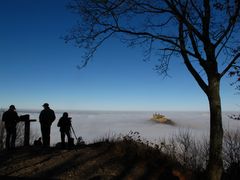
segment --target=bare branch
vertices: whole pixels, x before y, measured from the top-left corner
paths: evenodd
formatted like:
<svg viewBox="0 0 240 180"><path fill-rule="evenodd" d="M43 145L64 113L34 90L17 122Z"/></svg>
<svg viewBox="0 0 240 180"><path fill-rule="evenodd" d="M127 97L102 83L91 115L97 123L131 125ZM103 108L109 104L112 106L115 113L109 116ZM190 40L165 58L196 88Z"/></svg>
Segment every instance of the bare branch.
<svg viewBox="0 0 240 180"><path fill-rule="evenodd" d="M216 13L222 13L221 7L214 7L215 4L207 0L200 1L194 0L181 1L177 0L160 0L162 2L138 0L116 0L100 2L79 0L74 0L76 7L72 6L75 12L79 13L83 18L85 24L79 25L79 28L74 35L68 37L67 41L74 41L80 47L86 48L87 52L85 56L86 60L84 67L95 52L98 47L108 38L113 34L119 34L120 39L128 39L129 44L142 45L146 47L145 56L149 58L154 51L163 51L162 58L167 57L178 54L184 55L184 60L186 65L192 74L198 73L195 68L191 63L189 58L194 58L199 62L199 66L204 69L207 74L213 71L215 75L218 74L218 66L220 66L217 57L223 54L229 57L237 53L226 51L234 49L232 41L233 32L235 25L238 22L240 5L239 1L231 2L227 2L225 8L227 12L226 14L230 16L229 22L224 22L223 26L219 23L224 21L217 21L217 16L211 17ZM173 28L180 22L183 27L183 34L181 42L177 33ZM221 77L229 70L235 61L234 59L221 73ZM199 82L203 81L199 73L200 78L196 78ZM212 63L205 63L211 59ZM230 12L233 8L235 6L233 13ZM220 29L226 24L226 28ZM216 44L212 44L212 39ZM232 47L228 45L232 43ZM216 55L214 50L217 50Z"/></svg>
<svg viewBox="0 0 240 180"><path fill-rule="evenodd" d="M192 23L188 21L188 20L184 15L179 12L179 11L173 3L169 2L169 0L165 0L165 1L172 10L174 16L178 18L178 19L182 19L182 22L187 26L191 28L193 32L200 40L204 41L204 36L196 29Z"/></svg>
<svg viewBox="0 0 240 180"><path fill-rule="evenodd" d="M191 29L188 29L189 35L191 42L194 52L195 57L199 60L200 63L205 69L204 64L203 66L205 60L202 58L200 52L199 54L198 46L192 33Z"/></svg>
<svg viewBox="0 0 240 180"><path fill-rule="evenodd" d="M194 9L197 13L200 18L202 18L203 17L203 13L200 11L199 7L197 7L193 0L190 0L190 2Z"/></svg>
<svg viewBox="0 0 240 180"><path fill-rule="evenodd" d="M141 32L133 31L126 29L124 29L120 27L115 27L114 31L117 32L126 33L130 35L141 36L143 36L151 38L158 40L165 41L163 42L168 42L170 44L174 45L178 47L179 45L177 43L177 37L163 35L159 34L160 35L155 35L151 33L147 32Z"/></svg>
<svg viewBox="0 0 240 180"><path fill-rule="evenodd" d="M229 19L228 24L226 29L219 38L214 45L216 47L221 43L226 36L230 33L237 21L237 18L239 18L240 10L240 3L239 1L235 1L236 8L235 9L234 15L229 17Z"/></svg>
<svg viewBox="0 0 240 180"><path fill-rule="evenodd" d="M240 53L238 53L230 62L226 68L224 69L220 75L220 77L223 77L229 70L233 65L233 63L234 65L240 56Z"/></svg>
<svg viewBox="0 0 240 180"><path fill-rule="evenodd" d="M201 78L199 74L192 65L188 57L185 47L186 47L185 45L184 36L183 31L184 33L183 26L183 22L182 24L180 20L179 27L179 38L181 50L181 53L184 60L184 62L189 71L193 76L199 85L206 94L208 94L207 88L208 89L206 84L202 78Z"/></svg>
<svg viewBox="0 0 240 180"><path fill-rule="evenodd" d="M104 42L105 41L111 37L114 33L115 32L112 32L109 34L100 41L94 46L93 45L85 55L84 58L83 63L82 65L78 65L77 68L80 69L81 69L87 66L88 63L93 56L97 50Z"/></svg>

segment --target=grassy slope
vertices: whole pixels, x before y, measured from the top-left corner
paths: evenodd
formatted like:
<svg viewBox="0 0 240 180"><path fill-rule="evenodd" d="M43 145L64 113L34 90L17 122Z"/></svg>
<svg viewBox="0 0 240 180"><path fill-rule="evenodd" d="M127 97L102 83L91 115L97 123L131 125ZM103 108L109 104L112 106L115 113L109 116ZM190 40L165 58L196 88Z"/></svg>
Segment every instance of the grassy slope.
<svg viewBox="0 0 240 180"><path fill-rule="evenodd" d="M171 160L166 156L162 154L157 150L146 145L129 140L124 140L116 142L109 142L105 141L83 146L72 150L62 150L57 148L43 149L40 147L19 148L11 152L0 152L0 158L1 162L0 167L0 173L1 179L4 177L16 177L31 178L74 179L151 179L172 180L179 179L183 180L184 178L191 179L179 164Z"/></svg>

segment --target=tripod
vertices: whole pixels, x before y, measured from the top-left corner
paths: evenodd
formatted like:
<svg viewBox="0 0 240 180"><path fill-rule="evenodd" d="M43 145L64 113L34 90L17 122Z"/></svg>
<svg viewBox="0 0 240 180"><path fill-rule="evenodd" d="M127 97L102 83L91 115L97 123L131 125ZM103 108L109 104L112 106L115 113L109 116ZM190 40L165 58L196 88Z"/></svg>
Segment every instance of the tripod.
<svg viewBox="0 0 240 180"><path fill-rule="evenodd" d="M78 139L72 126L71 124L71 129L73 133L75 138L76 138L76 141L78 141Z"/></svg>

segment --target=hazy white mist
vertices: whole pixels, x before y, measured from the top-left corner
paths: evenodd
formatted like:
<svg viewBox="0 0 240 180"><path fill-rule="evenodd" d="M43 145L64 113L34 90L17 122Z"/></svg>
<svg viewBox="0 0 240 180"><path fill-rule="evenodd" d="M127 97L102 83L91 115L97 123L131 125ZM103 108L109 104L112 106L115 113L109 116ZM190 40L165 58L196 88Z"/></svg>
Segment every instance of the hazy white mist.
<svg viewBox="0 0 240 180"><path fill-rule="evenodd" d="M72 117L72 124L75 131L77 137L81 136L85 142L90 143L94 141L103 137L122 134L123 136L131 131L135 131L139 132L142 139L148 140L154 143L158 143L159 139L162 138L171 136L177 133L182 130L189 130L193 136L197 138L208 137L209 135L209 112L173 112L169 111L165 112L158 112L173 120L176 124L176 126L167 125L154 122L150 120L151 117L154 112L144 112L102 111L78 111L73 112L69 112L69 116ZM232 114L232 112L223 112L223 123L224 129L231 130L240 129L240 121L232 120L227 117ZM30 114L30 119L37 119L37 122L31 123L32 135L39 137L41 136L40 125L38 120L39 112L20 112L19 115ZM56 117L57 117L52 126L51 135L51 144L53 145L60 141L60 134L59 129L57 126L58 119L62 116L62 112L56 112Z"/></svg>

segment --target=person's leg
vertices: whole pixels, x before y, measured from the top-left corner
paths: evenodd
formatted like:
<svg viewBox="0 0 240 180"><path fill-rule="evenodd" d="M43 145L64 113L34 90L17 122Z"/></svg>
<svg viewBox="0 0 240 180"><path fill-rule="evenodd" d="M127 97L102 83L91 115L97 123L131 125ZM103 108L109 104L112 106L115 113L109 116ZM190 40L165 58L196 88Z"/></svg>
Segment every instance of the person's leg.
<svg viewBox="0 0 240 180"><path fill-rule="evenodd" d="M11 135L9 129L6 129L6 140L5 144L6 142L5 146L6 144L6 149L10 149L10 137Z"/></svg>
<svg viewBox="0 0 240 180"><path fill-rule="evenodd" d="M51 126L48 126L46 129L46 144L49 148L50 144L50 132Z"/></svg>
<svg viewBox="0 0 240 180"><path fill-rule="evenodd" d="M63 149L65 146L65 135L64 131L61 131L61 143Z"/></svg>
<svg viewBox="0 0 240 180"><path fill-rule="evenodd" d="M42 137L41 137L43 145L44 145L44 131L43 133L44 129L42 124L40 124L40 128Z"/></svg>
<svg viewBox="0 0 240 180"><path fill-rule="evenodd" d="M47 126L41 125L41 129L42 137L43 145L44 147L48 147L48 130L47 129L49 128L45 127Z"/></svg>
<svg viewBox="0 0 240 180"><path fill-rule="evenodd" d="M13 128L11 134L12 134L11 141L11 148L15 148L16 134L16 128L17 127Z"/></svg>
<svg viewBox="0 0 240 180"><path fill-rule="evenodd" d="M71 138L70 131L66 131L66 133L68 140L68 147L71 147L72 145Z"/></svg>

